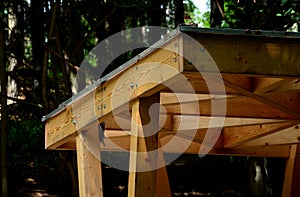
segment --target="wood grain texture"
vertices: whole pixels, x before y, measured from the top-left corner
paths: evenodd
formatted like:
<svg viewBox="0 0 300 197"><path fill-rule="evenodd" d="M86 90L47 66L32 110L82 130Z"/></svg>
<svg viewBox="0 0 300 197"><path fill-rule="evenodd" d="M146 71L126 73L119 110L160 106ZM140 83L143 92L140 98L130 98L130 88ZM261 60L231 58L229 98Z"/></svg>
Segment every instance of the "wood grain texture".
<svg viewBox="0 0 300 197"><path fill-rule="evenodd" d="M101 161L93 156L82 141L82 137L78 136L77 135L76 139L77 163L78 167L79 189L80 197L93 196L97 196L102 197L103 195L102 177L101 166ZM100 154L100 148L99 150L99 156Z"/></svg>
<svg viewBox="0 0 300 197"><path fill-rule="evenodd" d="M230 148L246 144L244 143L250 142L259 138L263 138L263 136L266 136L285 129L295 125L295 123L287 122L280 122L278 123L262 124L247 126L242 127L238 127L224 128L222 133L223 137L223 146L226 148ZM261 145L266 145L264 144L258 144Z"/></svg>
<svg viewBox="0 0 300 197"><path fill-rule="evenodd" d="M193 42L184 42L184 48L191 56L185 63L185 70L191 70L190 61L195 65L200 65L201 70L204 72L210 72L213 64L216 64L221 73L225 73L252 74L276 76L300 76L300 56L298 55L300 51L300 44L298 39L262 37L240 36L233 35L211 34L196 34L190 34L203 45L203 47L210 55L214 62L207 61L207 58L203 58L200 53L200 48Z"/></svg>
<svg viewBox="0 0 300 197"><path fill-rule="evenodd" d="M134 102L132 108L132 126L130 140L130 150L129 173L128 196L138 196L140 197L145 196L154 197L156 194L156 180L158 156L158 140L157 136L159 120L159 108L154 109L154 111L149 111L153 105L159 103L159 94L148 97L139 99Z"/></svg>

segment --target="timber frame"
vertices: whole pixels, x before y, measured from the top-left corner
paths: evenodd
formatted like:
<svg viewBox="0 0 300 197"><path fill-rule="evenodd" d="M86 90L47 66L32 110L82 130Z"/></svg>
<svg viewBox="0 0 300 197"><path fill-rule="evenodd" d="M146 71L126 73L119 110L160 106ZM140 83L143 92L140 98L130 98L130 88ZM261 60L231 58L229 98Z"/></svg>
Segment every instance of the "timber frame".
<svg viewBox="0 0 300 197"><path fill-rule="evenodd" d="M140 159L134 152L148 152L161 147L163 152L195 154L235 155L285 158L287 162L282 196L299 196L300 142L300 33L211 29L205 29L186 26L181 26L171 34L157 43L152 49L145 52L128 63L119 70L93 84L76 97L64 103L56 110L44 117L45 127L45 147L50 150L77 150L80 192L80 196L102 196L102 194L101 162L86 148L79 135L81 131L96 132L89 128L93 121L106 123L104 145L99 143L100 151L120 151L114 144L124 151L130 151L128 196L172 196L165 167L154 170L149 168L149 159ZM154 103L160 103L160 110L155 110L154 118L149 119L147 112ZM133 170L141 167L151 169L146 172L137 172ZM212 105L218 105L217 109L212 110ZM152 136L145 135L152 130ZM187 81L192 90L186 86ZM150 122L150 127L144 127ZM121 120L122 126L118 125ZM186 39L185 35L191 38Z"/></svg>

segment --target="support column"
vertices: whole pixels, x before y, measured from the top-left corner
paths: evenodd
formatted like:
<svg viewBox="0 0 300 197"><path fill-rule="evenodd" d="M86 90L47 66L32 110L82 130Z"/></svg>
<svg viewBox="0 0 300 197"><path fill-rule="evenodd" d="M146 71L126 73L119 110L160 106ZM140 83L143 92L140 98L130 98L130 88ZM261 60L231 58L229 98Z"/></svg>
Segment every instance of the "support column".
<svg viewBox="0 0 300 197"><path fill-rule="evenodd" d="M156 197L172 197L171 191L169 183L169 179L168 178L166 166L157 169L156 178ZM165 163L164 157L162 151L158 151L158 162ZM161 147L161 145L162 144L158 143L159 147Z"/></svg>
<svg viewBox="0 0 300 197"><path fill-rule="evenodd" d="M92 196L103 197L102 175L101 168L101 161L92 155L88 149L87 149L80 136L77 136L76 139L77 162L78 166L79 190L80 196L81 197L85 197ZM100 148L99 150L99 156L100 154Z"/></svg>
<svg viewBox="0 0 300 197"><path fill-rule="evenodd" d="M159 106L160 98L158 93L146 98L141 98L135 101L132 106L132 112L130 146L129 178L128 189L128 197L156 197L156 189L157 174L161 175L166 176L166 171L157 170L157 164L159 155L158 146L158 133L159 119Z"/></svg>
<svg viewBox="0 0 300 197"><path fill-rule="evenodd" d="M283 196L296 197L300 196L300 154L299 156L300 150L300 145L296 144L292 145L291 144L290 152L290 156L287 160L285 174L282 197Z"/></svg>

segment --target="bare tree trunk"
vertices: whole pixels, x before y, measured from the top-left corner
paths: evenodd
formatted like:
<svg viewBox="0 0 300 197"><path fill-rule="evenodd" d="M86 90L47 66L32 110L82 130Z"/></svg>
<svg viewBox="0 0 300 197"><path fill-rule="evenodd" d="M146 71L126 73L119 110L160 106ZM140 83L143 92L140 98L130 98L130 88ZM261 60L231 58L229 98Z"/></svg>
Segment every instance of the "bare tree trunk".
<svg viewBox="0 0 300 197"><path fill-rule="evenodd" d="M7 107L7 100L6 96L7 92L7 81L6 70L4 54L4 42L5 44L4 37L4 30L3 26L0 30L0 69L1 89L1 140L1 189L2 197L6 197L7 195L7 181L6 150L7 140L6 127Z"/></svg>
<svg viewBox="0 0 300 197"><path fill-rule="evenodd" d="M224 9L224 0L211 0L211 7L210 22L210 26L213 28L220 27L222 23L222 20L225 20Z"/></svg>
<svg viewBox="0 0 300 197"><path fill-rule="evenodd" d="M176 0L174 1L175 7L175 27L176 27L180 24L184 23L184 7L183 0Z"/></svg>

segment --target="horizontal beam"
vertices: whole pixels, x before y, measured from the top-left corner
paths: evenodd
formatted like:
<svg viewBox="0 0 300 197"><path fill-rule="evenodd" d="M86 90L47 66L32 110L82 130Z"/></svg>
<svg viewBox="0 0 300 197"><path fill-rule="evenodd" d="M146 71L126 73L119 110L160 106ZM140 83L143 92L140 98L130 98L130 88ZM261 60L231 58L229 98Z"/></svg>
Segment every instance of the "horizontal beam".
<svg viewBox="0 0 300 197"><path fill-rule="evenodd" d="M279 87L283 86L289 82L295 80L292 78L269 78L263 77L265 78L256 77L258 78L253 78L254 82L253 81L254 90L254 94L260 95L271 92L275 89Z"/></svg>
<svg viewBox="0 0 300 197"><path fill-rule="evenodd" d="M183 41L183 50L184 56L189 58L185 62L185 70L189 70L196 69L190 64L196 65L204 72L214 71L213 65L217 65L220 72L223 73L232 73L254 75L285 76L293 76L297 77L300 76L300 38L280 38L256 36L256 37L244 35L243 36L233 35L212 34L198 33L194 32L189 34L195 39L200 42L201 46L190 38ZM215 62L208 61L205 59L211 59ZM207 51L210 55L210 58L207 57Z"/></svg>
<svg viewBox="0 0 300 197"><path fill-rule="evenodd" d="M224 148L230 148L243 145L243 144L262 137L265 136L275 133L292 126L296 124L297 123L289 122L280 122L278 123L273 123L261 125L262 124L256 125L246 126L242 127L238 127L224 128L222 134L223 140L223 144Z"/></svg>
<svg viewBox="0 0 300 197"><path fill-rule="evenodd" d="M182 135L174 133L162 132L159 133L159 142L161 143L162 149L164 153L176 153L195 154L199 154L200 147L202 146L209 150L208 154L214 155L251 156L274 157L287 158L289 155L289 145L271 146L267 146L263 145L259 146L239 146L226 148L222 148L222 141L220 137L219 139L213 147L203 142L206 132L201 130L196 133L194 137L187 134L186 135ZM129 151L130 147L130 136L127 132L121 131L105 131L106 138L104 138L104 143L100 143L100 147L101 151L119 151L117 152ZM62 150L75 150L75 142L70 143L66 143L62 148L58 147L57 149Z"/></svg>
<svg viewBox="0 0 300 197"><path fill-rule="evenodd" d="M294 117L282 112L254 99L245 96L229 95L225 97L221 95L213 98L213 103L216 107L213 115L224 115L222 108L218 108L217 106L221 106L226 102L226 116L231 117L250 117L276 119L295 119ZM212 114L211 110L212 104L212 100L201 100L197 101L194 101L178 103L163 105L167 113L193 115L198 115L200 114L205 116L209 116ZM252 106L250 111L249 106Z"/></svg>
<svg viewBox="0 0 300 197"><path fill-rule="evenodd" d="M176 81L176 78L182 69L180 63L180 57L176 51L178 52L179 40L176 38L129 67L121 73L119 73L110 80L96 87L84 95L71 102L66 108L54 116L47 119L45 124L46 148L54 149L60 146L76 136L80 130L85 129L86 126L98 120L101 122L115 114L119 113L120 108L128 106L131 102L137 98L149 95L159 91L163 88L165 88L166 83L172 83Z"/></svg>
<svg viewBox="0 0 300 197"><path fill-rule="evenodd" d="M197 129L218 128L235 127L239 127L249 125L266 124L279 122L283 122L284 120L277 119L273 119L251 118L242 118L220 117L216 117L198 116L178 115L174 115L173 120L173 130L178 131L176 130L185 131Z"/></svg>
<svg viewBox="0 0 300 197"><path fill-rule="evenodd" d="M242 146L248 147L249 146L269 146L278 145L291 144L300 143L300 129L299 127L300 125L296 125L282 130L274 133L273 134L262 137L259 138L248 142L243 144Z"/></svg>

